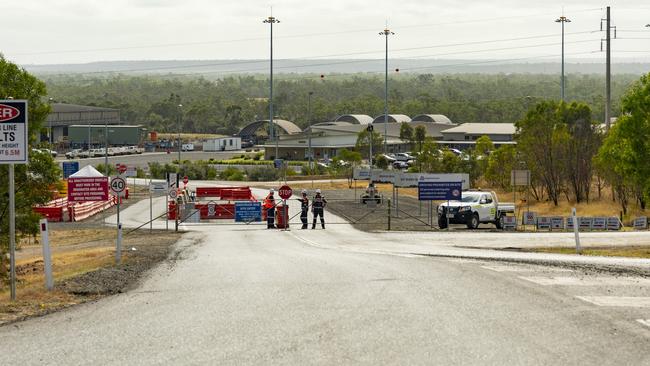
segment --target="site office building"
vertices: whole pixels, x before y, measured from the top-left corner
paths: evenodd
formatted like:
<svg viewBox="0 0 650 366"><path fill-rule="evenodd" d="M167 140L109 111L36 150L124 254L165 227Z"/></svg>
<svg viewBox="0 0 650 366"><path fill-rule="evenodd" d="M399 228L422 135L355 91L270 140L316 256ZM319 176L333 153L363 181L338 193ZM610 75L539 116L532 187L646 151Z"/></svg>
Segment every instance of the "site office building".
<svg viewBox="0 0 650 366"><path fill-rule="evenodd" d="M228 151L241 150L241 137L222 137L218 138L206 140L203 144L203 151L209 152L222 151Z"/></svg>

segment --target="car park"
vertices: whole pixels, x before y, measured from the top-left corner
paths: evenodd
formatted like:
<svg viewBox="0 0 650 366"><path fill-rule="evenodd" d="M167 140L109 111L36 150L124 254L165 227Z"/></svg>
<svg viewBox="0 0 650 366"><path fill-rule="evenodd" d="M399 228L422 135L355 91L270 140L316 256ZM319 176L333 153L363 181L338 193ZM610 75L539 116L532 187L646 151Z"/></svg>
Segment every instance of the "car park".
<svg viewBox="0 0 650 366"><path fill-rule="evenodd" d="M471 229L476 229L481 224L492 223L500 230L503 226L503 221L505 216L509 214L514 214L515 209L514 204L499 203L496 193L491 191L470 190L462 192L462 199L459 201L452 201L443 203L438 206L438 223L440 228L446 228L448 222L451 224L464 224Z"/></svg>

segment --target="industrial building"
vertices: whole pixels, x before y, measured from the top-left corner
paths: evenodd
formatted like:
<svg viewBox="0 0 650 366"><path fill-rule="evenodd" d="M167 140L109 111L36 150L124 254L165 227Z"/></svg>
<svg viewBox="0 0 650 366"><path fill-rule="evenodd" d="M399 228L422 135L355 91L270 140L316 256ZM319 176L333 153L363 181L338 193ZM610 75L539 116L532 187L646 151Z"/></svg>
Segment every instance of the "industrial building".
<svg viewBox="0 0 650 366"><path fill-rule="evenodd" d="M140 125L105 125L101 126L89 125L71 125L67 126L68 134L68 141L71 148L88 148L88 143L90 140L90 147L103 147L108 139L108 146L129 146L138 145L144 140L148 130Z"/></svg>
<svg viewBox="0 0 650 366"><path fill-rule="evenodd" d="M48 141L51 134L52 142L56 145L69 143L69 132L70 126L77 125L84 125L103 126L107 124L111 126L121 124L120 113L119 109L61 103L52 103L51 106L52 111L47 117L43 127L47 129L48 133L41 135L41 141Z"/></svg>
<svg viewBox="0 0 650 366"><path fill-rule="evenodd" d="M356 144L358 134L372 124L375 132L380 134L383 142L385 135L388 154L408 151L412 148L408 143L399 139L401 123L409 123L412 127L423 126L426 130L426 135L436 140L439 144L454 148L463 149L473 146L479 137L485 135L491 138L496 146L507 144L514 144L515 126L510 123L476 123L454 124L447 116L436 114L421 114L412 119L404 115L389 115L389 123L384 126L384 115L373 118L366 115L344 115L330 122L323 122L314 124L303 131L295 128L288 130L284 129L277 140L267 141L264 145L266 159L273 159L277 148L279 158L290 160L303 160L308 158L310 136L314 159L327 159L336 156L341 149L353 149ZM269 128L267 119L265 128Z"/></svg>

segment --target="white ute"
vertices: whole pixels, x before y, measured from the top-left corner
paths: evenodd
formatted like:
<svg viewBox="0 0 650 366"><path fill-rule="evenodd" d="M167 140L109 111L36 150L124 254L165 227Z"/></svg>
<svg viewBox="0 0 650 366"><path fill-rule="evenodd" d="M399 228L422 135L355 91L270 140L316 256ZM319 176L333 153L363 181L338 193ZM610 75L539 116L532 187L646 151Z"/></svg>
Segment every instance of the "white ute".
<svg viewBox="0 0 650 366"><path fill-rule="evenodd" d="M462 201L454 201L446 202L438 206L438 223L440 228L447 228L447 217L450 224L464 224L471 229L476 229L482 223L489 223L493 224L500 230L503 226L503 218L509 213L515 213L515 208L513 203L499 203L495 192L470 190L462 192Z"/></svg>

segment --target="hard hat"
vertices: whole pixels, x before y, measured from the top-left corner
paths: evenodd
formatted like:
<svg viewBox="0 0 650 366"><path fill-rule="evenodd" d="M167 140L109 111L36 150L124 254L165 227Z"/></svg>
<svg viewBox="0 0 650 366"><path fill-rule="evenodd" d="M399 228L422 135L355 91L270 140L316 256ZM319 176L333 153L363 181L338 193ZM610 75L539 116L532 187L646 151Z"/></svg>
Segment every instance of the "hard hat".
<svg viewBox="0 0 650 366"><path fill-rule="evenodd" d="M307 194L307 190L306 189L302 189L301 193L303 194Z"/></svg>
<svg viewBox="0 0 650 366"><path fill-rule="evenodd" d="M321 193L321 190L320 189L316 189L316 193L319 194Z"/></svg>
<svg viewBox="0 0 650 366"><path fill-rule="evenodd" d="M274 193L274 189L272 187L269 191L269 193L272 193L270 194Z"/></svg>

